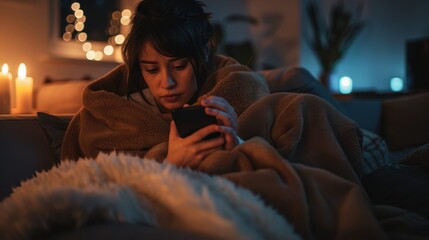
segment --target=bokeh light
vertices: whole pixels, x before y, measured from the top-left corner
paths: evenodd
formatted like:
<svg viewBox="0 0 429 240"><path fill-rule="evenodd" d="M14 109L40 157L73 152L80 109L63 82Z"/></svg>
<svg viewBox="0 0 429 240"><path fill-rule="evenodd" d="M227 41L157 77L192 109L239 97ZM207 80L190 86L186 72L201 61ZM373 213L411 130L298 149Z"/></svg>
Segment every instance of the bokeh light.
<svg viewBox="0 0 429 240"><path fill-rule="evenodd" d="M120 35L115 36L115 43L119 45L123 44L124 40L125 42L125 38L122 34L118 34Z"/></svg>
<svg viewBox="0 0 429 240"><path fill-rule="evenodd" d="M95 56L95 51L93 50L91 50L87 52L86 55L87 59L90 60L94 60Z"/></svg>
<svg viewBox="0 0 429 240"><path fill-rule="evenodd" d="M339 83L339 89L340 93L344 94L348 94L352 92L353 86L353 81L350 77L346 76L342 77L341 76Z"/></svg>
<svg viewBox="0 0 429 240"><path fill-rule="evenodd" d="M402 79L398 77L395 77L390 80L390 86L391 90L395 92L399 92L403 90L404 86L404 83L403 79Z"/></svg>
<svg viewBox="0 0 429 240"><path fill-rule="evenodd" d="M76 11L75 12L74 14L76 18L81 18L84 14L83 10L80 9Z"/></svg>
<svg viewBox="0 0 429 240"><path fill-rule="evenodd" d="M85 25L83 25L85 24L81 22L77 22L75 25L76 32L77 31L82 31L83 30Z"/></svg>
<svg viewBox="0 0 429 240"><path fill-rule="evenodd" d="M109 56L113 54L114 52L114 48L112 47L114 46L108 45L104 47L104 54Z"/></svg>
<svg viewBox="0 0 429 240"><path fill-rule="evenodd" d="M90 51L92 48L92 44L90 42L86 42L82 45L82 49L86 52Z"/></svg>
<svg viewBox="0 0 429 240"><path fill-rule="evenodd" d="M71 9L74 11L76 11L80 9L80 3L79 2L75 2L71 4Z"/></svg>
<svg viewBox="0 0 429 240"><path fill-rule="evenodd" d="M116 55L119 51L115 47L124 43L126 37L121 33L122 31L121 26L125 26L130 24L132 15L132 11L129 9L124 9L121 11L116 10L111 13L111 17L108 23L105 31L108 36L108 40L101 46L98 44L92 44L87 29L85 32L85 23L87 19L84 13L85 9L81 9L81 4L76 1L71 1L72 3L70 6L74 13L67 15L65 20L68 24L64 30L63 37L62 35L64 41L70 41L74 38L76 41L81 43L82 49L85 53L87 59L90 60L100 61L106 56Z"/></svg>
<svg viewBox="0 0 429 240"><path fill-rule="evenodd" d="M70 32L66 32L62 35L64 36L62 37L64 41L68 41L67 42L71 40L72 38L72 34Z"/></svg>
<svg viewBox="0 0 429 240"><path fill-rule="evenodd" d="M84 32L82 32L78 34L77 37L78 41L83 42L85 42L87 39L87 34Z"/></svg>
<svg viewBox="0 0 429 240"><path fill-rule="evenodd" d="M100 51L96 51L95 53L94 60L98 61L102 60L103 56L103 53Z"/></svg>

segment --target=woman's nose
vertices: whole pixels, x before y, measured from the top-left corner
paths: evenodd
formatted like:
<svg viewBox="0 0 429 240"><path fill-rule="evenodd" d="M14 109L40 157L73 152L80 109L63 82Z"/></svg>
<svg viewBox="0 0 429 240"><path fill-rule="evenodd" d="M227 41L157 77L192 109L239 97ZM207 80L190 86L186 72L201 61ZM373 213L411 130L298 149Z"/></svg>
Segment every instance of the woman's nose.
<svg viewBox="0 0 429 240"><path fill-rule="evenodd" d="M167 71L166 71L163 77L163 79L161 83L161 87L165 89L170 89L174 87L175 85L176 87L176 82L173 76Z"/></svg>

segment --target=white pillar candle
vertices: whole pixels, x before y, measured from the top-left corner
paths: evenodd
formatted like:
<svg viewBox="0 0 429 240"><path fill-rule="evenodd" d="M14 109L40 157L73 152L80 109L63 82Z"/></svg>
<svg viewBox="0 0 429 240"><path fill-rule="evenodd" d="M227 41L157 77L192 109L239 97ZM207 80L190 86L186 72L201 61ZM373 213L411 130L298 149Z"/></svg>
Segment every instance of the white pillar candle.
<svg viewBox="0 0 429 240"><path fill-rule="evenodd" d="M0 74L0 114L9 114L10 112L10 90L12 75L7 71L9 71L8 66L7 64L3 64Z"/></svg>
<svg viewBox="0 0 429 240"><path fill-rule="evenodd" d="M25 64L21 63L19 66L18 71L18 79L17 77L15 83L16 95L15 93L16 99L16 112L19 113L32 113L33 111L32 103L33 83L33 78L29 77L26 76L26 68Z"/></svg>

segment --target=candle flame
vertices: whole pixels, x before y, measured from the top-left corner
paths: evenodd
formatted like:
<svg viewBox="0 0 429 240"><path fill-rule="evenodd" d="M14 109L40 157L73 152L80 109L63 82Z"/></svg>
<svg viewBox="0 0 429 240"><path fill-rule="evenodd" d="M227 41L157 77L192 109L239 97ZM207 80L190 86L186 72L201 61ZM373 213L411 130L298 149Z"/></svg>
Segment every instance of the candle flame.
<svg viewBox="0 0 429 240"><path fill-rule="evenodd" d="M26 77L26 67L24 63L21 63L18 68L18 79L24 80Z"/></svg>
<svg viewBox="0 0 429 240"><path fill-rule="evenodd" d="M2 72L3 74L7 74L9 69L8 68L8 64L4 63L6 64L3 64L2 68Z"/></svg>

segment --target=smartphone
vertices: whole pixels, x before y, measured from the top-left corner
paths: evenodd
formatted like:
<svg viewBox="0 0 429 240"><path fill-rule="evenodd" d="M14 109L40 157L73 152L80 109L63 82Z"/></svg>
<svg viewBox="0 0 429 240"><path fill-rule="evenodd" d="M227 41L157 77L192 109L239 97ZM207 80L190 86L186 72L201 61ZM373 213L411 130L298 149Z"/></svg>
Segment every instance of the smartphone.
<svg viewBox="0 0 429 240"><path fill-rule="evenodd" d="M217 121L215 117L210 115L207 115L204 110L204 107L200 106L191 106L189 107L176 109L172 111L172 116L175 123L180 137L184 138L190 135L196 131L206 126L213 124L217 124ZM219 131L214 133L210 134L203 139L205 140L215 138L220 136Z"/></svg>

